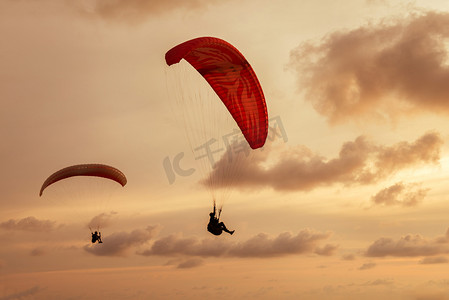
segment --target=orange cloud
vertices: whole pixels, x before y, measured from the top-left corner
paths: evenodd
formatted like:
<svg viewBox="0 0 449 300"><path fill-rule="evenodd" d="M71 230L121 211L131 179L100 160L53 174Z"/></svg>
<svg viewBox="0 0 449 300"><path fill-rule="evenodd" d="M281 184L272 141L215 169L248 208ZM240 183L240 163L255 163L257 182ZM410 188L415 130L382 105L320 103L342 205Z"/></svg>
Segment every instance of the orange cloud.
<svg viewBox="0 0 449 300"><path fill-rule="evenodd" d="M31 256L41 256L45 254L46 252L46 250L42 247L35 247L37 248L32 249L30 253Z"/></svg>
<svg viewBox="0 0 449 300"><path fill-rule="evenodd" d="M317 247L314 252L319 255L326 256L330 256L334 255L338 247L337 245L327 244L325 246L321 247Z"/></svg>
<svg viewBox="0 0 449 300"><path fill-rule="evenodd" d="M399 182L389 187L385 188L380 191L375 195L371 197L372 202L377 205L382 205L386 206L399 205L408 207L416 205L424 199L429 189L425 189L417 188L420 184L406 184Z"/></svg>
<svg viewBox="0 0 449 300"><path fill-rule="evenodd" d="M255 153L252 159L235 159L229 162L226 154L217 163L207 179L202 183L219 183L225 186L234 186L244 188L253 188L270 187L276 190L285 191L308 191L321 186L326 186L339 183L345 185L374 183L386 178L403 169L424 164L437 164L440 157L440 151L443 141L437 133L427 133L413 142L401 142L391 146L382 146L371 143L365 137L361 136L350 142L347 142L342 146L338 158L326 159L303 146L291 148L281 153L276 153L277 161L266 166L266 162L272 158L268 149ZM230 176L226 170L230 169L229 163L238 163L238 180Z"/></svg>
<svg viewBox="0 0 449 300"><path fill-rule="evenodd" d="M362 270L366 270L374 268L377 264L372 262L368 262L370 263L365 263L357 269Z"/></svg>
<svg viewBox="0 0 449 300"><path fill-rule="evenodd" d="M311 253L315 253L319 255L332 255L337 246L327 245L322 248L317 247L319 242L329 237L331 233L323 233L311 231L306 229L301 231L295 236L288 232L284 232L273 238L266 234L261 233L243 242L231 242L223 240L209 239L205 239L201 240L195 237L183 237L179 235L171 235L159 239L154 242L151 248L140 253L141 255L148 256L155 255L164 256L185 255L190 256L213 257L276 257L296 254Z"/></svg>
<svg viewBox="0 0 449 300"><path fill-rule="evenodd" d="M103 238L103 243L99 244L88 245L84 246L84 250L92 254L99 256L125 256L131 249L135 247L143 244L149 241L156 235L157 231L157 226L149 226L145 229L137 229L130 232L116 232Z"/></svg>
<svg viewBox="0 0 449 300"><path fill-rule="evenodd" d="M89 223L87 225L91 230L95 230L98 228L104 228L110 225L112 221L112 220L117 214L117 212L112 212L108 213L102 213L93 217Z"/></svg>
<svg viewBox="0 0 449 300"><path fill-rule="evenodd" d="M10 219L10 220L0 223L0 228L8 230L14 230L31 231L38 232L36 231L43 232L50 231L54 228L55 222L48 220L39 220L33 216L31 216L18 220Z"/></svg>
<svg viewBox="0 0 449 300"><path fill-rule="evenodd" d="M419 263L422 264L435 264L448 263L449 261L446 257L441 256L438 256L434 257L426 257L422 259Z"/></svg>
<svg viewBox="0 0 449 300"><path fill-rule="evenodd" d="M43 290L42 288L38 286L35 286L28 289L22 291L7 295L7 296L0 298L2 300L8 300L21 299L25 299L34 298L34 296Z"/></svg>
<svg viewBox="0 0 449 300"><path fill-rule="evenodd" d="M75 8L85 15L93 16L97 16L107 20L120 21L131 23L136 23L150 17L168 13L178 10L193 10L197 11L203 9L217 1L203 0L172 0L168 1L148 0L97 0L86 2L82 2L74 0L67 0L67 3Z"/></svg>
<svg viewBox="0 0 449 300"><path fill-rule="evenodd" d="M385 117L392 119L398 115L410 112L418 113L423 111L449 114L449 84L449 69L446 42L449 37L449 13L428 12L421 15L413 15L407 18L367 25L350 31L340 31L327 35L319 45L309 42L302 44L291 52L291 67L297 71L299 89L305 92L306 98L320 114L326 116L331 123L343 122L349 119L371 115Z"/></svg>
<svg viewBox="0 0 449 300"><path fill-rule="evenodd" d="M203 260L198 258L191 258L193 259L189 259L182 262L177 265L177 268L182 269L198 267L202 265L203 265Z"/></svg>
<svg viewBox="0 0 449 300"><path fill-rule="evenodd" d="M350 261L355 260L355 255L353 254L344 254L342 257L343 261L344 260Z"/></svg>
<svg viewBox="0 0 449 300"><path fill-rule="evenodd" d="M418 234L414 235L409 234L400 238L400 239L396 241L390 238L381 238L377 240L369 246L365 253L366 256L375 257L395 256L402 257L427 256L432 256L449 253L449 229L445 235L434 239L428 239Z"/></svg>

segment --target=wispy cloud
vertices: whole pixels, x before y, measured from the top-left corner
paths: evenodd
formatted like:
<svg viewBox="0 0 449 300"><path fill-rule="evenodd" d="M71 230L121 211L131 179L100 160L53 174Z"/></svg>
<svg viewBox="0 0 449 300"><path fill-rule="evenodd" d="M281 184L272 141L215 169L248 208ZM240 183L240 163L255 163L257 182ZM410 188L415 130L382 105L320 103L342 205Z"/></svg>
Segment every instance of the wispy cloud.
<svg viewBox="0 0 449 300"><path fill-rule="evenodd" d="M0 300L14 300L29 299L38 293L41 289L39 286L35 286L33 287L23 291L8 295L0 298Z"/></svg>
<svg viewBox="0 0 449 300"><path fill-rule="evenodd" d="M415 183L407 184L401 183L403 182L399 182L389 187L385 188L380 191L375 195L371 197L372 202L376 205L390 206L397 205L408 207L416 205L424 199L429 189L421 189L419 184Z"/></svg>
<svg viewBox="0 0 449 300"><path fill-rule="evenodd" d="M362 270L366 270L374 268L377 264L372 262L368 262L370 263L365 263L357 269Z"/></svg>
<svg viewBox="0 0 449 300"><path fill-rule="evenodd" d="M42 247L37 247L35 248L30 251L30 255L33 256L41 256L45 254L46 252L46 250Z"/></svg>
<svg viewBox="0 0 449 300"><path fill-rule="evenodd" d="M181 10L186 11L200 11L206 9L208 6L219 2L215 0L172 0L168 1L148 0L101 0L85 1L67 0L67 3L75 8L86 16L90 16L99 17L107 20L131 23L135 23L140 22L148 18L162 15Z"/></svg>
<svg viewBox="0 0 449 300"><path fill-rule="evenodd" d="M345 260L350 261L355 260L355 255L353 254L346 254L342 255L342 260Z"/></svg>
<svg viewBox="0 0 449 300"><path fill-rule="evenodd" d="M261 233L245 241L239 242L232 242L228 240L220 239L201 239L194 237L184 237L180 235L171 235L159 239L154 242L151 248L139 253L145 256L157 255L162 256L169 256L180 255L206 257L275 257L298 254L309 253L315 253L319 255L332 255L337 246L327 245L320 249L318 243L330 237L330 233L322 233L306 229L301 231L296 235L286 232L280 234L276 237L271 237L267 234Z"/></svg>
<svg viewBox="0 0 449 300"><path fill-rule="evenodd" d="M244 241L235 242L228 239L214 237L201 239L195 236L185 237L181 234L172 234L157 238L159 226L149 226L145 229L138 229L128 232L116 232L103 237L103 244L90 244L83 247L85 251L98 256L125 256L133 251L140 255L147 256L183 257L187 256L197 257L277 257L307 253L314 253L321 256L332 256L338 248L336 244L320 244L331 236L331 232L319 232L308 229L304 229L295 235L289 232L285 232L274 237L264 233L260 233ZM187 268L199 266L202 262L198 259L178 262L178 268ZM33 255L42 255L40 249L36 248Z"/></svg>
<svg viewBox="0 0 449 300"><path fill-rule="evenodd" d="M394 285L394 281L390 279L377 279L373 281L369 281L360 285L364 286L383 286L381 285L387 286Z"/></svg>
<svg viewBox="0 0 449 300"><path fill-rule="evenodd" d="M449 263L449 259L443 256L437 256L435 257L426 257L419 261L420 264L436 264Z"/></svg>
<svg viewBox="0 0 449 300"><path fill-rule="evenodd" d="M327 159L302 146L290 148L281 152L277 152L275 161L268 149L262 152L255 153L253 159L234 160L230 163L239 163L239 180L235 180L229 173L222 171L229 168L229 163L225 154L217 163L208 178L204 181L232 185L243 188L253 188L270 187L276 190L285 191L293 190L302 191L308 191L321 186L326 186L339 183L346 185L375 183L392 175L401 170L414 166L429 164L438 164L440 156L440 151L443 141L437 132L428 132L413 142L404 141L390 146L377 145L360 136L353 141L347 142L342 146L338 157L331 159Z"/></svg>
<svg viewBox="0 0 449 300"><path fill-rule="evenodd" d="M402 237L397 240L390 238L381 238L377 240L368 247L365 253L366 256L375 257L395 256L402 257L431 256L439 255L449 253L449 229L445 235L433 239L429 239L417 234L413 235L409 234Z"/></svg>
<svg viewBox="0 0 449 300"><path fill-rule="evenodd" d="M53 230L55 226L55 222L48 220L40 220L34 217L35 216L31 216L19 220L11 219L7 221L0 223L0 228L8 230L17 230L26 231L41 232L45 232Z"/></svg>
<svg viewBox="0 0 449 300"><path fill-rule="evenodd" d="M93 217L89 223L86 225L92 230L94 230L98 228L104 228L110 225L113 219L117 214L117 212L112 212L108 213L102 213L98 215Z"/></svg>
<svg viewBox="0 0 449 300"><path fill-rule="evenodd" d="M448 291L417 291L419 292L415 292L410 299L417 300L449 300L449 294L446 292Z"/></svg>
<svg viewBox="0 0 449 300"><path fill-rule="evenodd" d="M187 260L186 260L182 262L177 265L177 268L182 269L193 268L201 266L204 263L202 259L198 258L192 258Z"/></svg>
<svg viewBox="0 0 449 300"><path fill-rule="evenodd" d="M406 113L420 113L424 112L449 113L449 85L449 69L447 48L445 42L449 36L449 13L427 12L423 14L412 14L407 18L388 20L375 24L370 24L353 30L335 32L325 37L321 43L305 42L292 51L290 66L298 72L298 88L305 92L307 100L312 102L314 108L332 123L344 122L351 119L365 117L369 115L393 119L397 116Z"/></svg>
<svg viewBox="0 0 449 300"><path fill-rule="evenodd" d="M314 252L319 255L326 256L330 256L334 255L337 249L338 249L338 245L327 244L322 247L317 247Z"/></svg>
<svg viewBox="0 0 449 300"><path fill-rule="evenodd" d="M196 257L182 258L178 257L168 261L165 265L169 266L173 265L177 267L175 268L182 269L186 269L198 267L203 265L204 264L204 260L202 258Z"/></svg>
<svg viewBox="0 0 449 300"><path fill-rule="evenodd" d="M103 243L99 244L88 245L84 246L84 250L92 254L99 256L125 256L131 249L135 247L143 244L149 241L157 235L158 227L156 226L149 226L145 229L137 229L130 232L116 232L110 235L106 236L102 238Z"/></svg>

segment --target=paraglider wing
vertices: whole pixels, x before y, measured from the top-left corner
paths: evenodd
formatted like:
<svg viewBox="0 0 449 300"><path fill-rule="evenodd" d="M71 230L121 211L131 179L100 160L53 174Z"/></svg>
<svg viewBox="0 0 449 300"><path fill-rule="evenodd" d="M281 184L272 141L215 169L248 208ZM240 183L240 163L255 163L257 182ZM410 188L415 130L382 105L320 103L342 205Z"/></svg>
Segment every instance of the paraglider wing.
<svg viewBox="0 0 449 300"><path fill-rule="evenodd" d="M107 165L99 164L81 164L64 168L54 173L47 178L43 184L40 190L39 196L41 196L44 190L50 185L61 180L71 177L76 176L90 176L101 177L115 181L121 185L125 186L127 182L125 175L119 170L113 167Z"/></svg>
<svg viewBox="0 0 449 300"><path fill-rule="evenodd" d="M235 47L223 40L211 37L203 37L187 41L169 50L165 56L166 62L169 66L179 62L182 58L188 62L204 77L227 108L238 125L251 148L256 149L263 146L267 137L268 125L267 109L262 89L253 69L241 53Z"/></svg>

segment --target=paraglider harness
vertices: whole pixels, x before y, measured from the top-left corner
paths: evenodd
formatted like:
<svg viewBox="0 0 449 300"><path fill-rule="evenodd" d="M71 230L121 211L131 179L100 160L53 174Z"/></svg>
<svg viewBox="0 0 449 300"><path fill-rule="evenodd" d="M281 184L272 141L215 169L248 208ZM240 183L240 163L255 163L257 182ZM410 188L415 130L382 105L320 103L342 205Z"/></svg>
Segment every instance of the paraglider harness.
<svg viewBox="0 0 449 300"><path fill-rule="evenodd" d="M221 215L222 209L222 207L219 208L218 213L218 218L216 215L216 203L214 198L213 205L213 211L214 212L210 213L210 219L207 228L207 230L211 233L215 235L221 235L222 231L222 229L220 225L219 224L219 220Z"/></svg>
<svg viewBox="0 0 449 300"><path fill-rule="evenodd" d="M97 230L98 231L92 232L92 231L91 227L89 227L89 228L91 232L92 239L91 242L94 243L98 241L98 243L103 243L101 237L101 232L100 232L98 227Z"/></svg>

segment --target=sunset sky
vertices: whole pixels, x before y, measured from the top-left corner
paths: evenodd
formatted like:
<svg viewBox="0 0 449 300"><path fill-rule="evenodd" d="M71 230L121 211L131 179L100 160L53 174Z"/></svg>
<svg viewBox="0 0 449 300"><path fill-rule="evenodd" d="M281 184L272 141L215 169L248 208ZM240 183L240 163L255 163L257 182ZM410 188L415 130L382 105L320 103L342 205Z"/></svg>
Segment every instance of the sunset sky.
<svg viewBox="0 0 449 300"><path fill-rule="evenodd" d="M449 120L449 5L447 1L335 0L304 1L232 0L225 1L197 0L64 0L0 0L0 128L2 169L0 187L0 300L22 299L376 299L449 300ZM238 171L228 177L222 220L235 234L216 237L205 231L213 198L203 183L205 176L220 176L221 164L204 171L190 149L205 141L189 141L172 99L172 80L164 56L169 49L185 41L204 36L223 38L241 51L256 72L265 95L269 117L269 135L263 150L256 150L236 163ZM39 198L40 186L49 175L63 167L84 163L103 163L120 169L129 180L125 187L103 180L70 179L53 185ZM88 224L101 219L104 244L91 245ZM172 163L182 155L182 173ZM222 135L234 130L223 120Z"/></svg>

